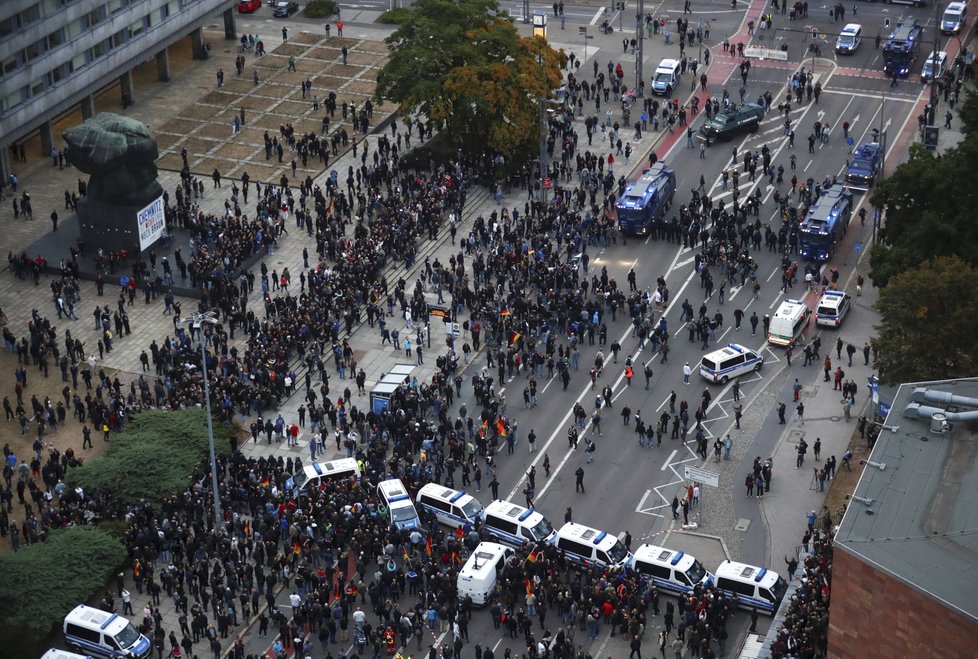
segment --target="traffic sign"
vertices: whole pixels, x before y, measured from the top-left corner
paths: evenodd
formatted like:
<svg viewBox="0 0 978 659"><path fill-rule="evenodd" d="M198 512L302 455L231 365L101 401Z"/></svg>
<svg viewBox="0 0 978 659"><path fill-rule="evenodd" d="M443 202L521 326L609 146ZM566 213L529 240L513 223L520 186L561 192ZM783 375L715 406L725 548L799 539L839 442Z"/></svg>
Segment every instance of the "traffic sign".
<svg viewBox="0 0 978 659"><path fill-rule="evenodd" d="M885 417L889 414L890 410L890 405L886 403L880 402L879 405L879 412L881 416Z"/></svg>
<svg viewBox="0 0 978 659"><path fill-rule="evenodd" d="M719 488L719 474L696 467L688 466L684 466L684 476L685 480L699 482L715 488Z"/></svg>

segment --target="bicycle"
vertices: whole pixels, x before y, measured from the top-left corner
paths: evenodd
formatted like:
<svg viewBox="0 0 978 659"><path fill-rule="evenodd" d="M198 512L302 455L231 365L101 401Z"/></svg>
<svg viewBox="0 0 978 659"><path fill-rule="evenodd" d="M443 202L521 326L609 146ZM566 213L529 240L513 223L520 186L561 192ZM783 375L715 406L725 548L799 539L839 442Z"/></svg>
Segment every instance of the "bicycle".
<svg viewBox="0 0 978 659"><path fill-rule="evenodd" d="M237 53L253 53L255 49L254 45L250 43L245 44L239 44L237 47Z"/></svg>

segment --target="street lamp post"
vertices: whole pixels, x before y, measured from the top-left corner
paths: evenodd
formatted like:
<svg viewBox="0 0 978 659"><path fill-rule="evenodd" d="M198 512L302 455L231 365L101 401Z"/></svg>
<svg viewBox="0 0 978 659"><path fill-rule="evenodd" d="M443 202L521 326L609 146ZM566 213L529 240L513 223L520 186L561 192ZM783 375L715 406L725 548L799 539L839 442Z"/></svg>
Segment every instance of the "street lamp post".
<svg viewBox="0 0 978 659"><path fill-rule="evenodd" d="M211 408L207 370L207 364L206 347L203 335L203 324L217 325L218 321L214 312L191 312L190 316L182 321L201 331L200 341L205 402L207 420L209 447L209 451L215 522L215 529L219 531L223 529L223 518L220 499Z"/></svg>

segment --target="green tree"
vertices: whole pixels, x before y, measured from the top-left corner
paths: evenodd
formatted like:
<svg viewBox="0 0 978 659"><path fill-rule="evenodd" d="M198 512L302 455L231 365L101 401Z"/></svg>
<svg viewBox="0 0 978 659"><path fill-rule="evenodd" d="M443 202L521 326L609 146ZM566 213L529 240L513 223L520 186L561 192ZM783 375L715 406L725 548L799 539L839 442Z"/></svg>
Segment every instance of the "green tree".
<svg viewBox="0 0 978 659"><path fill-rule="evenodd" d="M871 277L876 286L886 286L893 277L928 259L940 256L958 255L968 263L978 264L978 224L973 220L972 209L978 207L978 186L962 185L963 177L978 167L978 137L965 139L958 147L947 150L942 156L936 156L919 145L912 145L908 161L900 165L891 177L880 183L873 194L872 204L885 209L885 243L874 248L871 254Z"/></svg>
<svg viewBox="0 0 978 659"><path fill-rule="evenodd" d="M882 291L876 305L881 315L881 322L877 327L880 356L880 369L886 382L904 382L973 376L978 370L978 349L971 339L978 314L978 270L956 256L935 258L894 276Z"/></svg>
<svg viewBox="0 0 978 659"><path fill-rule="evenodd" d="M129 422L122 433L113 436L108 452L103 457L88 461L68 473L67 483L80 485L87 491L108 493L125 502L156 502L187 490L194 470L209 456L206 416L206 412L199 409L188 409L174 412L152 411L141 412ZM229 431L215 422L215 439L217 452L230 452Z"/></svg>
<svg viewBox="0 0 978 659"><path fill-rule="evenodd" d="M94 527L79 526L66 529L53 530L44 542L23 547L16 553L0 554L0 628L0 642L5 647L19 649L8 656L37 656L43 649L27 650L28 646L39 646L69 611L79 603L83 603L105 586L106 580L122 566L127 553L120 540Z"/></svg>
<svg viewBox="0 0 978 659"><path fill-rule="evenodd" d="M966 137L970 137L978 131L978 95L969 86L965 91L963 100L958 106L958 114L962 124L962 131Z"/></svg>
<svg viewBox="0 0 978 659"><path fill-rule="evenodd" d="M431 119L466 152L478 152L488 147L500 153L519 158L528 157L539 143L540 122L539 99L560 85L564 55L555 51L541 38L520 36L509 18L501 15L497 0L419 0L413 4L412 14L387 41L391 57L377 78L377 99L397 102L401 115L420 114Z"/></svg>

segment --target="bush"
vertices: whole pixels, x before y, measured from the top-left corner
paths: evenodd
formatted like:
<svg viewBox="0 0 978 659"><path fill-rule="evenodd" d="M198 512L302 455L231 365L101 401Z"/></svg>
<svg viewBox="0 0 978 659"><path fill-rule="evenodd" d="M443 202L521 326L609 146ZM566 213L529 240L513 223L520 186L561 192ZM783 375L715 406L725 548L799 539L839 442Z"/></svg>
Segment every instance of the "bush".
<svg viewBox="0 0 978 659"><path fill-rule="evenodd" d="M60 623L69 611L103 589L110 576L118 571L124 563L127 553L120 540L94 527L74 527L51 531L46 542L22 547L18 553L0 554L0 621L0 647L18 648L17 656L37 656L38 652L25 652L26 646L41 645Z"/></svg>
<svg viewBox="0 0 978 659"><path fill-rule="evenodd" d="M112 436L109 449L105 456L92 460L68 473L68 483L82 486L88 493L103 492L124 503L155 503L188 489L189 479L196 467L209 456L206 412L200 408L173 412L149 411L140 413L131 420L122 433ZM230 452L229 431L215 422L215 447L218 452Z"/></svg>
<svg viewBox="0 0 978 659"><path fill-rule="evenodd" d="M309 0L303 12L304 15L309 18L326 18L335 15L337 10L337 6L334 0Z"/></svg>
<svg viewBox="0 0 978 659"><path fill-rule="evenodd" d="M412 15L412 11L408 8L394 8L384 12L378 17L377 22L383 24L402 25Z"/></svg>

